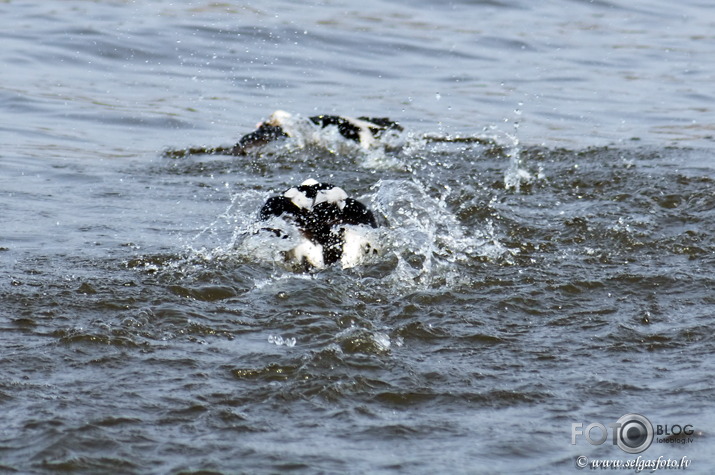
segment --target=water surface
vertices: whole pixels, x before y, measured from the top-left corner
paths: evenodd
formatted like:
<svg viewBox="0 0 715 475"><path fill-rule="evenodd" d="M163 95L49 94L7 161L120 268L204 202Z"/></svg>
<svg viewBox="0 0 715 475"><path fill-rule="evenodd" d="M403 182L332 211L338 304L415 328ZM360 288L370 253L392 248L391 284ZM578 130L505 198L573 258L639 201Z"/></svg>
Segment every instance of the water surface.
<svg viewBox="0 0 715 475"><path fill-rule="evenodd" d="M613 445L570 444L572 422L613 422L625 413L642 413L655 424L693 424L706 434L688 445L653 444L642 457L692 458L691 473L709 473L715 342L712 335L715 197L712 46L715 14L706 2L664 2L376 1L360 2L134 2L128 1L0 2L2 80L0 84L0 300L0 468L14 473L96 473L261 472L571 473L576 457L631 459ZM243 240L265 198L310 177L335 183L368 204L383 219L383 255L364 266L299 275L261 257ZM250 158L201 155L170 159L164 150L231 144L277 108L305 115L317 113L386 116L400 121L407 130L402 150L365 152L326 136L302 148L293 140ZM425 135L438 138L479 137L475 142L424 140Z"/></svg>

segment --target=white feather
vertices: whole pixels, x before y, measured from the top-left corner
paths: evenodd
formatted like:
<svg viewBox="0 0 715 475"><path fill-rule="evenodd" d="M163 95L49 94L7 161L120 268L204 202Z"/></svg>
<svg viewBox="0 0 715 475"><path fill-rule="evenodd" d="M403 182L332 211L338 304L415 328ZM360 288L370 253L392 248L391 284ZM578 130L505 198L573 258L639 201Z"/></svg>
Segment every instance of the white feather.
<svg viewBox="0 0 715 475"><path fill-rule="evenodd" d="M265 120L265 124L273 126L282 126L286 123L292 118L291 114L285 111L281 110L274 111L266 122Z"/></svg>
<svg viewBox="0 0 715 475"><path fill-rule="evenodd" d="M359 129L358 136L359 134L360 145L364 148L368 149L376 143L376 141L371 132L370 127L374 127L375 125L367 121L362 120L350 117L343 117Z"/></svg>
<svg viewBox="0 0 715 475"><path fill-rule="evenodd" d="M342 210L345 205L345 201L348 197L347 193L343 189L339 187L334 187L327 190L320 190L317 194L315 201L315 205L324 202L335 204Z"/></svg>
<svg viewBox="0 0 715 475"><path fill-rule="evenodd" d="M375 233L370 230L363 227L345 226L343 236L344 240L342 257L340 262L344 269L354 267L362 264L370 256L378 252L379 250L375 237Z"/></svg>
<svg viewBox="0 0 715 475"><path fill-rule="evenodd" d="M316 244L307 239L303 239L301 243L291 250L286 253L286 257L288 260L300 265L304 262L306 262L313 267L320 269L324 268L325 266L323 258L323 246L319 244Z"/></svg>
<svg viewBox="0 0 715 475"><path fill-rule="evenodd" d="M311 209L314 203L314 200L308 197L304 193L300 191L296 188L291 188L284 193L284 197L289 198L293 204L302 209Z"/></svg>

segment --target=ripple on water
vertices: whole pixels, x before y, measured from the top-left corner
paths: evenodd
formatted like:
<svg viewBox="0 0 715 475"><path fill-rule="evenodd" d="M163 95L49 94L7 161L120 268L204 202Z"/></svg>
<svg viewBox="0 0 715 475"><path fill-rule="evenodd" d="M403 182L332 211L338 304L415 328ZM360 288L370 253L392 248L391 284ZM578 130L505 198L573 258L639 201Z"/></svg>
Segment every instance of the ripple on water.
<svg viewBox="0 0 715 475"><path fill-rule="evenodd" d="M162 236L162 247L145 246L125 239L102 256L71 257L52 255L16 262L12 283L0 283L7 307L16 315L4 328L23 337L23 344L44 357L27 357L16 345L4 359L17 381L28 367L47 373L50 388L22 389L0 380L0 400L22 405L30 413L40 406L54 416L33 422L32 434L48 437L39 445L23 447L29 457L42 456L52 464L90 471L127 459L116 441L128 438L127 453L142 452L169 437L175 440L160 454L201 454L180 436L185 433L217 435L213 450L253 457L276 457L267 447L282 441L300 452L306 447L296 439L317 426L350 447L381 436L380 442L469 439L482 448L491 446L471 425L500 414L510 428L521 427L510 414L542 414L542 423L584 404L583 394L607 403L626 396L646 401L651 390L664 391L663 377L692 387L695 400L708 401L707 386L695 377L675 374L701 374L691 359L709 354L713 340L708 329L712 299L701 289L713 286L710 269L713 240L705 231L712 222L710 182L697 172L660 168L656 157L607 148L581 151L520 147L522 169L544 177L516 189L505 186L505 170L511 163L513 147L493 148L468 144L457 150L444 148L414 145L411 154L396 151L390 166L374 170L356 154L348 162L365 165L346 173L351 190L381 216L384 251L375 261L350 269L329 268L315 273L296 273L242 245L265 198L294 183L303 159L295 149L254 158L278 176L261 180L262 166L241 168L232 159L194 158L153 167L136 186L144 190L167 178L167 196L188 187L183 203L203 202L180 219L199 222L181 235ZM98 442L76 457L68 451L85 443L80 428ZM650 361L672 371L641 381ZM237 435L248 433L258 443L229 447ZM78 391L88 407L67 408ZM329 164L323 175L336 174L344 164ZM125 471L143 471L150 456ZM135 384L149 373L151 384ZM291 157L280 165L282 153Z"/></svg>

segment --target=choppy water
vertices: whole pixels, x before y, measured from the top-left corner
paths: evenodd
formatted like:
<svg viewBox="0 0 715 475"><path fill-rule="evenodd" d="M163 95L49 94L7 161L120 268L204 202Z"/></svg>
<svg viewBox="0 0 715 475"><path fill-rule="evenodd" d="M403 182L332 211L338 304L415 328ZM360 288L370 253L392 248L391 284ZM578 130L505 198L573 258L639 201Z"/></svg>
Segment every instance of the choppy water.
<svg viewBox="0 0 715 475"><path fill-rule="evenodd" d="M712 467L715 346L712 329L715 258L714 76L715 10L706 2L505 1L373 2L136 2L126 1L0 2L0 200L0 470L19 473L364 472L456 473L573 472L576 456L630 459L613 445L571 444L571 423L612 422L627 413L642 413L657 424L693 424L705 434L687 445L652 444L643 457L692 458L691 473L708 473ZM273 263L243 240L265 198L309 177L339 184L380 214L384 255L362 267L297 275ZM278 107L295 112L386 116L400 121L408 131L400 152L365 152L327 137L300 149L294 140L259 157L241 159L217 156L165 157L166 148L230 144ZM481 137L481 142L426 141L424 137Z"/></svg>

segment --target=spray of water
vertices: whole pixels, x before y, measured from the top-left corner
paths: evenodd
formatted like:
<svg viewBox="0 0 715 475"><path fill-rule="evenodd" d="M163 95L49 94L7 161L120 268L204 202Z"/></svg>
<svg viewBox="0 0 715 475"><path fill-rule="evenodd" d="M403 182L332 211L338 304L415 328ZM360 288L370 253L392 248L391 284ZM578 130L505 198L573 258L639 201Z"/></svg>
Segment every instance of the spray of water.
<svg viewBox="0 0 715 475"><path fill-rule="evenodd" d="M428 286L435 284L455 284L460 278L460 265L469 265L479 258L497 259L508 251L496 238L490 226L476 230L467 230L447 207L446 200L450 190L446 188L443 195L437 198L430 196L421 182L414 180L381 180L373 186L372 208L382 216L387 223L384 234L384 254L393 257L397 262L391 278L397 282L418 284Z"/></svg>
<svg viewBox="0 0 715 475"><path fill-rule="evenodd" d="M529 185L533 183L538 179L544 178L541 170L534 174L528 170L522 156L522 152L519 137L519 128L521 123L523 103L520 102L514 112L514 118L512 121L512 131L505 131L494 125L485 128L489 132L495 142L504 144L507 152L508 164L504 176L504 183L505 189L519 193L524 185Z"/></svg>

